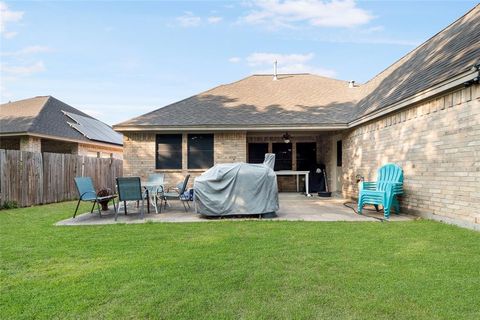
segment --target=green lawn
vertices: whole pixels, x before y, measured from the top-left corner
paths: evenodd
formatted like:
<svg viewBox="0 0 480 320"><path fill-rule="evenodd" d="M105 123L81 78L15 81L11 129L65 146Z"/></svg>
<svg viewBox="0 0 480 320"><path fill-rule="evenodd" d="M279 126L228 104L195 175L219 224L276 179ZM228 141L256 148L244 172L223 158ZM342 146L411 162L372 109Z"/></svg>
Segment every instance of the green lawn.
<svg viewBox="0 0 480 320"><path fill-rule="evenodd" d="M111 318L230 319L234 318L251 319L480 319L480 233L428 221L385 223L348 223L256 221L229 221L201 223L122 225L67 227L54 227L53 223L70 216L74 202L20 209L0 211L1 273L0 318Z"/></svg>

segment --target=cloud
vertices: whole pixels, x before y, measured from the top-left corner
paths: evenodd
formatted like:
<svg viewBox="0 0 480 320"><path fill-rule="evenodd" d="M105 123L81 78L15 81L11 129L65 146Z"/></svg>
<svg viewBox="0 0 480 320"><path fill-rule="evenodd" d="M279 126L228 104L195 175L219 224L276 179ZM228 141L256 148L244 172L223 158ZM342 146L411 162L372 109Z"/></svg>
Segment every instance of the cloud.
<svg viewBox="0 0 480 320"><path fill-rule="evenodd" d="M195 16L192 12L185 12L185 14L176 18L176 21L183 27L194 27L199 26L201 22L201 18L199 16Z"/></svg>
<svg viewBox="0 0 480 320"><path fill-rule="evenodd" d="M28 76L37 73L45 71L46 69L44 64L43 61L38 61L34 63L29 65L19 66L14 66L7 64L1 64L0 67L1 72L2 72L11 76Z"/></svg>
<svg viewBox="0 0 480 320"><path fill-rule="evenodd" d="M241 58L239 57L232 57L227 60L232 63L237 63L241 61Z"/></svg>
<svg viewBox="0 0 480 320"><path fill-rule="evenodd" d="M240 19L240 21L248 24L259 25L263 25L269 28L275 29L287 27L292 28L299 24L305 24L316 27L353 27L363 25L372 20L373 16L367 11L357 7L355 0L334 0L330 1L314 0L258 0L250 3L254 9L248 14Z"/></svg>
<svg viewBox="0 0 480 320"><path fill-rule="evenodd" d="M17 51L9 52L3 52L2 51L1 56L22 56L39 53L52 52L51 48L45 46L35 45L33 46L29 46L24 48Z"/></svg>
<svg viewBox="0 0 480 320"><path fill-rule="evenodd" d="M267 53L253 53L244 59L248 63L246 64L254 69L254 73L269 74L273 73L273 65L274 61L278 61L278 73L311 73L333 78L337 73L333 70L312 65L311 63L315 56L314 53L300 54L289 54Z"/></svg>
<svg viewBox="0 0 480 320"><path fill-rule="evenodd" d="M209 24L216 24L222 21L223 19L222 17L218 16L210 16L212 17L208 17L207 20Z"/></svg>
<svg viewBox="0 0 480 320"><path fill-rule="evenodd" d="M23 18L24 12L20 11L14 11L10 10L5 2L0 2L0 34L5 38L9 39L13 37L17 34L17 32L9 31L7 31L7 24L14 23L19 21Z"/></svg>

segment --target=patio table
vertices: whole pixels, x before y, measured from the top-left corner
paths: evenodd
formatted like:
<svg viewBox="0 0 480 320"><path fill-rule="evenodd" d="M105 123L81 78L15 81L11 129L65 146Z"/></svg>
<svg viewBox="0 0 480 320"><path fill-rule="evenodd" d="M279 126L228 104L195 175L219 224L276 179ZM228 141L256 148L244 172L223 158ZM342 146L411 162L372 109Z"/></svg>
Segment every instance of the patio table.
<svg viewBox="0 0 480 320"><path fill-rule="evenodd" d="M274 171L277 176L282 175L291 175L296 176L296 180L297 192L299 192L299 177L300 175L304 175L305 177L305 189L306 193L305 194L306 196L310 196L309 191L309 187L308 183L309 179L309 171L303 171L285 170L281 170L279 171Z"/></svg>
<svg viewBox="0 0 480 320"><path fill-rule="evenodd" d="M152 200L152 205L155 209L155 212L158 213L158 208L156 199L158 192L156 190L161 189L163 194L164 186L165 185L153 184L146 183L142 184L142 186L145 190L147 202L147 212L150 213L150 200ZM160 212L161 210L161 203L160 205Z"/></svg>

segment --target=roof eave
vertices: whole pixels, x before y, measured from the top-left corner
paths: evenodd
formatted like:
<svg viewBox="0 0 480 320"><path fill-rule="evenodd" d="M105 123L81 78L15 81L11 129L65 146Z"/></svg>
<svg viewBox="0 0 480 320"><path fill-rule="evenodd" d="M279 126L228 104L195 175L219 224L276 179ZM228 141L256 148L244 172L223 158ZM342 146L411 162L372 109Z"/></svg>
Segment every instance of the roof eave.
<svg viewBox="0 0 480 320"><path fill-rule="evenodd" d="M169 126L147 125L139 125L135 126L131 125L127 126L113 126L114 130L121 132L164 132L187 131L197 131L199 132L203 131L207 132L232 131L270 131L274 130L303 131L319 131L338 130L347 129L348 127L346 123L330 123L332 124L312 125L314 124L278 125L234 125L230 126L222 125L210 125L188 126Z"/></svg>
<svg viewBox="0 0 480 320"><path fill-rule="evenodd" d="M58 136L43 134L28 132L16 132L14 133L0 133L0 137L10 137L25 136L29 136L53 140L70 142L75 143L91 145L102 146L116 148L123 148L123 144L119 144L99 141L95 140L82 140Z"/></svg>

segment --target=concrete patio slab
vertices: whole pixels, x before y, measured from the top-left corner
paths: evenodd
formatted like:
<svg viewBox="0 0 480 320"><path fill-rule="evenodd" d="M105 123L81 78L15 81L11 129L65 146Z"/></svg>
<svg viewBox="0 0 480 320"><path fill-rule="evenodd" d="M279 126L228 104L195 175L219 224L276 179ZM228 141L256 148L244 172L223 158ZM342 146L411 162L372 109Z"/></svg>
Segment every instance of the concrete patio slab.
<svg viewBox="0 0 480 320"><path fill-rule="evenodd" d="M383 217L383 213L372 210L365 211L365 215L359 215L343 204L349 201L341 198L332 198L308 197L295 193L279 193L280 209L277 213L277 217L273 218L263 218L261 219L295 221L369 221L378 222ZM239 220L231 218L205 218L195 213L192 205L192 207L189 212L185 212L182 205L177 201L172 201L169 206L160 214L156 214L152 207L149 213L145 213L145 218L141 220L139 210L134 203L128 205L128 215L124 215L122 206L121 212L119 213L117 221L114 220L114 212L113 207L107 211L103 211L101 218L96 211L79 215L75 218L71 218L60 221L55 225L62 226L89 225L97 225L121 223L126 223L167 222L199 222L214 221ZM389 221L407 221L415 218L412 216L401 214L400 215L392 214ZM245 220L258 219L256 216L244 218ZM355 204L351 203L349 205L355 207Z"/></svg>

